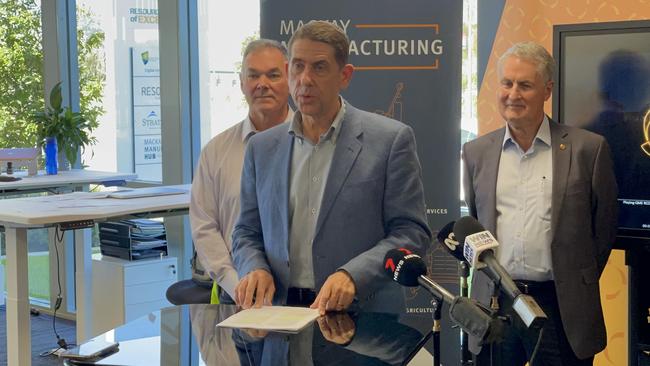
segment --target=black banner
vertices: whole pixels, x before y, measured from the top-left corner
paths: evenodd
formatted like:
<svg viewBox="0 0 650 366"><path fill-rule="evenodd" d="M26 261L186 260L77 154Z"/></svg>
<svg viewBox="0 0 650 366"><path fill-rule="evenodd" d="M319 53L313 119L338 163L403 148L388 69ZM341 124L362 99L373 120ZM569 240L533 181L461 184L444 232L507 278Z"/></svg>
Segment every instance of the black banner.
<svg viewBox="0 0 650 366"><path fill-rule="evenodd" d="M408 124L414 129L418 146L418 153L423 170L428 221L434 234L449 221L457 219L460 214L460 129L462 0L377 0L353 1L333 0L327 1L261 0L261 37L275 39L286 43L297 28L311 20L329 21L344 30L350 39L350 61L356 68L349 88L342 96L356 107L388 116ZM453 293L458 293L457 263L434 242L425 256L431 277ZM452 329L448 320L443 318L442 364L458 364L458 329ZM419 313L430 318L432 309L430 297L422 291L406 289L407 313Z"/></svg>

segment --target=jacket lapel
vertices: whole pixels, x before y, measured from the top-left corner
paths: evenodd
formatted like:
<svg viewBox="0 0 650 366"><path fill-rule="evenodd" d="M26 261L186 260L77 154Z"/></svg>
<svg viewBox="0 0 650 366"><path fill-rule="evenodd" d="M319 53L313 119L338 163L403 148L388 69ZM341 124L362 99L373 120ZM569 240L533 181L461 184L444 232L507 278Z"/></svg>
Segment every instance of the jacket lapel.
<svg viewBox="0 0 650 366"><path fill-rule="evenodd" d="M344 118L341 124L341 130L336 145L321 204L321 209L318 218L314 235L316 237L336 198L349 174L352 167L356 159L362 148L362 143L359 138L362 134L362 122L357 119L353 116L355 109L350 104L346 104L346 110Z"/></svg>
<svg viewBox="0 0 650 366"><path fill-rule="evenodd" d="M559 216L566 190L570 168L571 158L571 145L569 140L567 131L554 121L550 120L553 167L552 203L551 220L551 238L554 238L555 232L558 225Z"/></svg>
<svg viewBox="0 0 650 366"><path fill-rule="evenodd" d="M291 157L293 145L293 138L288 132L285 136L281 136L277 139L278 165L272 165L269 169L274 169L273 166L277 166L283 174L273 175L277 177L276 184L274 191L278 193L276 197L277 201L275 206L278 208L281 227L283 228L283 237L280 243L286 243L286 251L288 259L289 225L289 199L290 179Z"/></svg>
<svg viewBox="0 0 650 366"><path fill-rule="evenodd" d="M500 133L493 134L486 150L484 166L486 170L486 176L484 188L487 192L479 193L482 197L489 197L488 209L485 213L485 219L483 223L490 232L496 233L496 193L498 173L501 151L502 153L502 144L505 133L505 128L503 128Z"/></svg>

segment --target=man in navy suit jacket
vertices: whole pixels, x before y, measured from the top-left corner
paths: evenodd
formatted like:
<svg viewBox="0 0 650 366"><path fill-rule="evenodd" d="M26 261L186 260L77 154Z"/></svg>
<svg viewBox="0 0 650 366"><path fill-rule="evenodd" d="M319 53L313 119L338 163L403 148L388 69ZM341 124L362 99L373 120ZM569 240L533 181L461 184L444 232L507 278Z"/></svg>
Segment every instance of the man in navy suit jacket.
<svg viewBox="0 0 650 366"><path fill-rule="evenodd" d="M426 223L423 187L413 132L411 128L397 121L356 109L340 97L339 92L348 87L354 67L347 63L349 42L345 33L331 23L312 21L296 31L289 42L290 60L288 67L290 91L298 110L292 122L272 128L251 138L246 152L242 175L240 216L233 232L233 261L240 277L235 300L245 308L267 304L307 305L321 312L346 309L354 302L366 309L387 310L404 304L402 290L383 273L383 257L389 249L403 247L422 252L430 241L431 233Z"/></svg>

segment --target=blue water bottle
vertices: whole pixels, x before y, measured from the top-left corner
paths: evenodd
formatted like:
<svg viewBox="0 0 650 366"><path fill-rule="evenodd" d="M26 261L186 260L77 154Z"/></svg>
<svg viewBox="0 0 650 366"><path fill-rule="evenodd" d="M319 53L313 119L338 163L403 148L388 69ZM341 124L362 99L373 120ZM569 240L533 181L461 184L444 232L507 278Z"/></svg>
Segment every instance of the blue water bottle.
<svg viewBox="0 0 650 366"><path fill-rule="evenodd" d="M58 152L57 141L55 137L47 137L45 143L45 168L46 174L51 175L56 175L58 172L58 163L57 158Z"/></svg>

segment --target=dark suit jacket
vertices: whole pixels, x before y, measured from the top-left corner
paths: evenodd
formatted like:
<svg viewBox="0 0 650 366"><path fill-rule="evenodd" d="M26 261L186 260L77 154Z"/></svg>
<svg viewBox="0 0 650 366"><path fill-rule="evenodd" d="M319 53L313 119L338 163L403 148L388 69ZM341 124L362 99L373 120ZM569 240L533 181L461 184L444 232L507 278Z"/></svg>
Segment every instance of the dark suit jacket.
<svg viewBox="0 0 650 366"><path fill-rule="evenodd" d="M399 311L404 305L402 290L384 274L382 262L387 250L404 246L421 253L429 243L431 234L426 221L423 186L413 131L407 125L376 114L362 111L346 103L346 110L342 122L323 196L314 236L312 250L316 290L319 290L329 275L341 268L348 272L355 281L358 303L367 311ZM241 213L233 232L233 261L240 277L256 269L267 269L273 274L276 288L274 304L285 304L290 277L289 258L289 190L291 158L294 137L288 133L288 124L283 124L253 136L249 142L245 156L241 185ZM370 303L380 306L368 308Z"/></svg>
<svg viewBox="0 0 650 366"><path fill-rule="evenodd" d="M600 301L599 278L607 262L616 233L617 213L617 190L609 147L602 136L580 129L550 121L553 167L551 228L552 234L551 250L553 271L559 306L565 332L576 355L580 358L587 358L601 351L606 346L606 333ZM487 230L496 233L496 186L498 169L505 127L465 144L463 148L465 198L471 215L477 218ZM472 287L472 296L488 305L493 286L484 274L477 272L474 277ZM473 342L469 342L476 354L481 349Z"/></svg>

